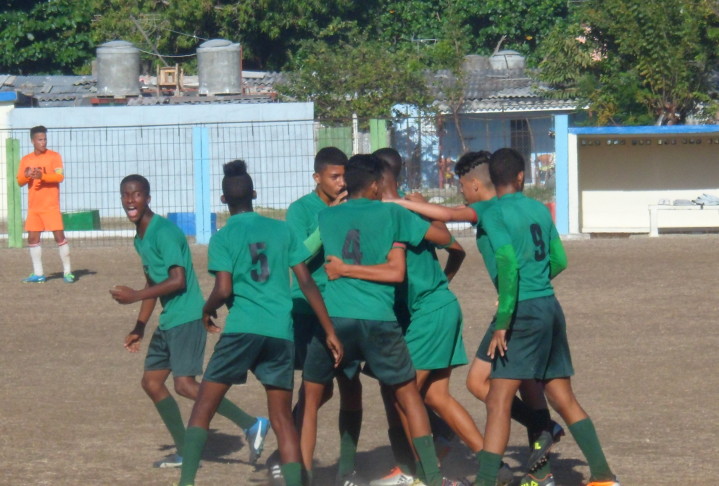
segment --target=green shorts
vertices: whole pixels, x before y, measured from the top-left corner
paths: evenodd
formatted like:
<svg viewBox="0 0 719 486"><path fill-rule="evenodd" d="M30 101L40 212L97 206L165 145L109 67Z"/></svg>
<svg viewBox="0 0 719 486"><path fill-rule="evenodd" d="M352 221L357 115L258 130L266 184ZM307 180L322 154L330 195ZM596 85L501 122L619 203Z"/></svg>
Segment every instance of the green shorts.
<svg viewBox="0 0 719 486"><path fill-rule="evenodd" d="M244 384L247 379L247 374L250 370L263 385L292 390L294 382L294 344L289 340L248 333L230 333L222 335L217 343L202 380L230 385L235 384Z"/></svg>
<svg viewBox="0 0 719 486"><path fill-rule="evenodd" d="M335 373L341 371L351 380L358 372L362 361L366 361L380 382L389 385L394 385L406 382L415 378L415 371L400 327L396 321L382 321L341 318L332 318L336 333L344 347L344 359L337 369L333 368L332 356L326 346L322 332L315 335L309 346L303 374L305 380L315 383L330 383Z"/></svg>
<svg viewBox="0 0 719 486"><path fill-rule="evenodd" d="M463 324L461 310L459 304L456 300L433 311L417 317L413 317L406 333L405 338L415 370L435 370L468 364L462 336Z"/></svg>
<svg viewBox="0 0 719 486"><path fill-rule="evenodd" d="M507 336L507 350L504 357L494 356L490 378L549 380L555 378L568 377L574 375L566 332L566 324L562 309L554 295L519 302Z"/></svg>
<svg viewBox="0 0 719 486"><path fill-rule="evenodd" d="M293 313L292 314L294 334L295 358L294 369L302 371L307 354L307 350L313 336L321 326L317 317L315 314Z"/></svg>
<svg viewBox="0 0 719 486"><path fill-rule="evenodd" d="M145 371L164 370L171 370L174 377L189 376L197 376L202 374L202 369L207 333L202 320L195 320L163 331L158 327L154 332L149 343L144 365Z"/></svg>

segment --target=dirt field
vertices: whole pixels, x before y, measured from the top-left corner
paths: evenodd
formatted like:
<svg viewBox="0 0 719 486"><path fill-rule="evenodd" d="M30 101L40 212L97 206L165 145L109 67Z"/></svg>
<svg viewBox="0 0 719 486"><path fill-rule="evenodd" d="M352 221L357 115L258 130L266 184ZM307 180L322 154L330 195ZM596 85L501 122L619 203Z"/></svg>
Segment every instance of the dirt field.
<svg viewBox="0 0 719 486"><path fill-rule="evenodd" d="M600 239L567 241L570 268L556 280L557 293L566 311L576 373L574 383L578 398L593 418L611 465L625 486L696 484L710 484L717 478L716 440L719 435L719 375L716 362L718 301L716 287L719 236L663 236L659 238ZM31 271L27 250L0 250L0 311L3 334L0 346L0 483L4 485L169 485L180 477L178 471L153 469L150 464L169 452L171 441L151 403L139 386L144 354L131 355L122 348L122 340L134 323L138 305L120 306L111 300L107 290L114 284L142 285L139 260L130 246L93 248L77 246L72 253L78 282L72 286L63 283L58 274L42 286L19 283ZM198 478L199 485L261 485L267 482L266 469L255 469L247 463L248 452L239 430L225 418L216 417ZM465 316L465 342L472 355L492 313L495 297L472 240L464 240L469 256L452 286L460 298ZM380 476L392 465L386 437L386 425L375 383L365 379L365 416L357 468L368 480ZM332 483L338 449L336 399L322 411L316 474L321 485ZM588 467L571 437L564 438L553 456L557 485L580 485L588 476ZM264 393L253 377L248 385L231 389L229 397L252 414L266 414ZM443 464L448 477L474 476L475 466L463 445L457 444ZM455 372L453 390L484 429L485 408L464 390L465 367ZM524 429L514 424L507 455L509 464L518 469L526 458ZM196 267L205 293L212 284L206 273L206 247L194 247ZM45 243L44 261L47 273L61 270L53 244ZM192 404L180 398L185 418ZM269 435L266 450L274 449L274 437ZM211 336L207 346L213 346L217 338Z"/></svg>

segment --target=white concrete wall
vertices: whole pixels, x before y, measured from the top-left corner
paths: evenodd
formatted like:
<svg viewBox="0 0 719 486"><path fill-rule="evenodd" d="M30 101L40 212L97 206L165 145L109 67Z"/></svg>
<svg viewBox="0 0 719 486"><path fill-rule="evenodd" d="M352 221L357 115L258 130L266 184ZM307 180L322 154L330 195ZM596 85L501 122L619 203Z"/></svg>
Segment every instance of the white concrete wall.
<svg viewBox="0 0 719 486"><path fill-rule="evenodd" d="M621 139L615 136L588 137L580 134L577 138L577 179L579 231L583 233L604 232L649 232L649 217L648 206L658 204L660 200L694 199L704 193L719 196L719 143L709 143L719 139L710 134L698 135L681 134L654 136L643 135L622 137L623 145L607 144L606 140ZM688 228L695 227L719 227L719 217L716 211L705 211L675 212L667 211L659 214L660 227ZM600 145L582 144L582 140L600 140ZM643 140L645 144L632 145L632 140ZM701 139L701 144L689 143L689 139ZM669 141L669 145L657 143Z"/></svg>

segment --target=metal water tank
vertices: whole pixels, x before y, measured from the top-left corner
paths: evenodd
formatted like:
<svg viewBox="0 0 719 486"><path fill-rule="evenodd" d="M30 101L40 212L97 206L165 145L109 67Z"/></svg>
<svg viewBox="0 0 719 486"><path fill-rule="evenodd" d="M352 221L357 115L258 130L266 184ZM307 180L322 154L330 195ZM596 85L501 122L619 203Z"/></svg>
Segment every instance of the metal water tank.
<svg viewBox="0 0 719 486"><path fill-rule="evenodd" d="M139 50L130 42L119 40L114 40L101 45L96 49L97 59L97 96L110 96L117 97L140 96L140 84L139 80L140 66Z"/></svg>
<svg viewBox="0 0 719 486"><path fill-rule="evenodd" d="M242 94L241 55L240 44L223 39L214 39L205 42L198 47L197 52L199 79L199 95Z"/></svg>
<svg viewBox="0 0 719 486"><path fill-rule="evenodd" d="M497 71L523 71L525 67L525 58L519 52L512 50L502 50L490 56L489 60L492 70Z"/></svg>

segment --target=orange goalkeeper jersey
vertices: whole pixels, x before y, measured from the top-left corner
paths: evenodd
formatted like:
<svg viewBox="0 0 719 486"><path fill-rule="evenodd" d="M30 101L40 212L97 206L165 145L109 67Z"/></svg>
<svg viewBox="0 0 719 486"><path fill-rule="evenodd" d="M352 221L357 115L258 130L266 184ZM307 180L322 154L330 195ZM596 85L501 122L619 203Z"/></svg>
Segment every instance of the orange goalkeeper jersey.
<svg viewBox="0 0 719 486"><path fill-rule="evenodd" d="M28 184L28 209L35 211L43 211L47 210L60 209L59 198L59 185L64 179L62 158L59 153L47 149L44 153L37 155L33 152L25 156L21 159L17 177L17 181L20 186ZM25 168L40 168L42 172L42 179L33 179L25 176Z"/></svg>

